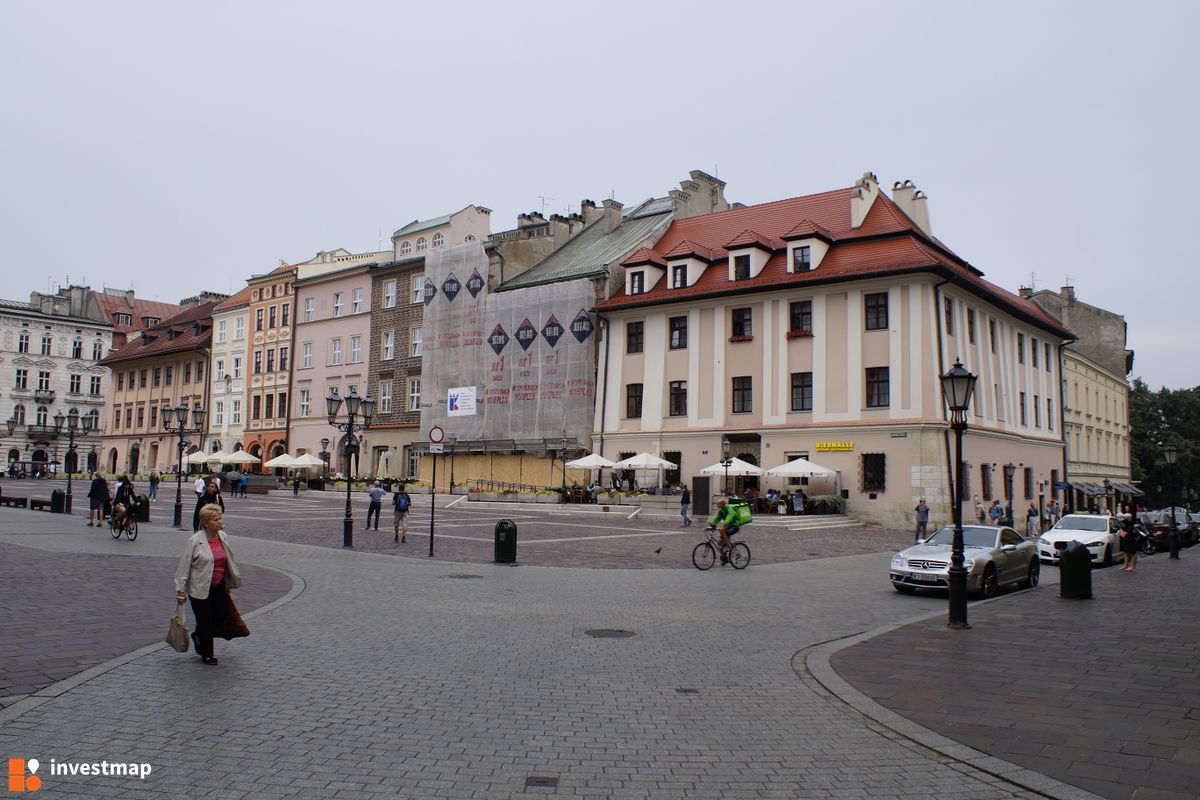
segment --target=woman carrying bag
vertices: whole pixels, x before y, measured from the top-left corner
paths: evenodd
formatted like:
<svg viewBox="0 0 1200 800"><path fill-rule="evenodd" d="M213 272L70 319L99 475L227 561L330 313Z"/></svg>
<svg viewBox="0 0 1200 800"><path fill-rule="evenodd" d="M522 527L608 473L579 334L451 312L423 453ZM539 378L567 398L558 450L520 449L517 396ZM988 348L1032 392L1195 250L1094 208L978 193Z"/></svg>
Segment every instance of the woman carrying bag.
<svg viewBox="0 0 1200 800"><path fill-rule="evenodd" d="M196 627L191 637L197 651L206 665L218 665L213 649L214 635L228 640L240 636L248 636L249 632L237 611L227 590L241 585L241 578L228 538L223 529L222 509L217 504L209 504L199 510L199 519L202 530L188 539L175 576L178 603L182 603L186 596L190 600Z"/></svg>

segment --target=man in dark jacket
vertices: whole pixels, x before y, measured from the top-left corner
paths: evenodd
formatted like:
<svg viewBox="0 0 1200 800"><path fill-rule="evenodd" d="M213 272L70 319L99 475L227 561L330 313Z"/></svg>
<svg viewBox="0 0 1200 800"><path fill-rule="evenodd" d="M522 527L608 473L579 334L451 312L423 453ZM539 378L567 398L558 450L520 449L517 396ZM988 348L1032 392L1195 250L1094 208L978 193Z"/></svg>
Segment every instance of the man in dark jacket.
<svg viewBox="0 0 1200 800"><path fill-rule="evenodd" d="M94 472L88 494L89 504L89 516L87 526L101 526L105 516L104 506L110 499L110 495L107 481L97 473Z"/></svg>

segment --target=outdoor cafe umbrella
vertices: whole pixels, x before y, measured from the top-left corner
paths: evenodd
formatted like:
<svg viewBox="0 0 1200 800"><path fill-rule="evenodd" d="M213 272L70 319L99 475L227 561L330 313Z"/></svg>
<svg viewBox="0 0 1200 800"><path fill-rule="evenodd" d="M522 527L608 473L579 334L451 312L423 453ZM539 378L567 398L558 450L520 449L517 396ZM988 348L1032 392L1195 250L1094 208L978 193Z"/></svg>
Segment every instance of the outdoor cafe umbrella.
<svg viewBox="0 0 1200 800"><path fill-rule="evenodd" d="M803 458L798 458L779 466L770 469L765 473L771 477L786 477L790 478L797 477L819 477L828 478L835 477L835 471L809 461Z"/></svg>
<svg viewBox="0 0 1200 800"><path fill-rule="evenodd" d="M665 460L647 452L641 452L637 454L612 465L614 470L623 470L627 469L638 470L651 470L676 469L677 465L670 461ZM661 475L659 481L661 485Z"/></svg>
<svg viewBox="0 0 1200 800"><path fill-rule="evenodd" d="M263 466L269 468L285 468L294 466L294 459L286 453L283 453L265 463Z"/></svg>
<svg viewBox="0 0 1200 800"><path fill-rule="evenodd" d="M218 450L204 456L204 463L223 463L229 454L222 450Z"/></svg>
<svg viewBox="0 0 1200 800"><path fill-rule="evenodd" d="M597 469L614 467L615 463L595 453L567 462L566 467L574 469Z"/></svg>
<svg viewBox="0 0 1200 800"><path fill-rule="evenodd" d="M324 461L318 457L310 453L306 453L292 459L290 466L296 468L319 468L324 466Z"/></svg>
<svg viewBox="0 0 1200 800"><path fill-rule="evenodd" d="M258 463L262 460L244 451L237 451L228 455L225 459L225 463L240 464L247 464Z"/></svg>
<svg viewBox="0 0 1200 800"><path fill-rule="evenodd" d="M709 466L701 470L701 475L720 476L727 474L731 476L760 476L764 475L764 470L754 465L737 458L730 458L727 472L724 464L720 462Z"/></svg>

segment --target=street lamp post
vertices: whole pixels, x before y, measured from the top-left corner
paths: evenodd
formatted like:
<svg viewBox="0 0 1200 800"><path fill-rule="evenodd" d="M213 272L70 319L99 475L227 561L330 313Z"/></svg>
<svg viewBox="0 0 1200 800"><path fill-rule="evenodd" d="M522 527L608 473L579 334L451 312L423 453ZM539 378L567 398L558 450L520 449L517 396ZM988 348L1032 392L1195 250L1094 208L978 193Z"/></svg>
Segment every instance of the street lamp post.
<svg viewBox="0 0 1200 800"><path fill-rule="evenodd" d="M188 406L181 402L178 407L163 406L160 413L162 426L167 433L178 436L177 451L177 490L173 515L173 524L176 529L182 529L182 458L185 445L185 436L189 434L203 434L206 411L200 407L192 409L192 426L188 426Z"/></svg>
<svg viewBox="0 0 1200 800"><path fill-rule="evenodd" d="M1170 559L1179 559L1179 535L1177 525L1175 506L1176 502L1175 490L1175 477L1178 449L1174 443L1168 443L1163 449L1164 457L1170 469L1168 488L1168 494L1171 504L1171 525L1168 537Z"/></svg>
<svg viewBox="0 0 1200 800"><path fill-rule="evenodd" d="M328 451L330 440L327 438L322 438L320 442L322 450L321 451L320 456L323 462L322 485L322 490L328 478L328 466L330 453Z"/></svg>
<svg viewBox="0 0 1200 800"><path fill-rule="evenodd" d="M353 524L351 498L351 457L358 455L358 443L355 434L370 427L376 402L369 393L361 399L352 387L348 395L343 399L333 389L326 398L328 424L347 434L345 438L346 474L347 486L343 538L343 548L353 548ZM338 423L337 418L344 401L348 421Z"/></svg>
<svg viewBox="0 0 1200 800"><path fill-rule="evenodd" d="M454 495L455 483L454 457L456 448L457 437L454 433L449 436L450 443L451 467L449 491L450 495Z"/></svg>
<svg viewBox="0 0 1200 800"><path fill-rule="evenodd" d="M75 439L76 433L80 428L81 422L83 435L87 435L91 428L91 416L85 416L81 419L77 409L72 408L68 415L64 416L61 411L55 414L54 421L56 432L61 434L65 420L68 439L67 457L72 456L76 451ZM67 469L67 484L65 504L65 513L72 514L72 470ZM71 467L77 468L77 457L72 460Z"/></svg>
<svg viewBox="0 0 1200 800"><path fill-rule="evenodd" d="M1111 516L1114 511L1111 498L1112 486L1110 479L1106 478L1101 481L1105 491L1106 503L1106 509Z"/></svg>
<svg viewBox="0 0 1200 800"><path fill-rule="evenodd" d="M566 496L566 489L565 476L567 452L567 440L564 432L560 439L560 448L559 452L562 465L561 493L562 501L565 502Z"/></svg>
<svg viewBox="0 0 1200 800"><path fill-rule="evenodd" d="M729 495L729 468L733 460L730 457L731 443L727 437L722 439L722 449L723 457L720 463L724 468L725 475L724 478L724 485L723 492L727 499Z"/></svg>
<svg viewBox="0 0 1200 800"><path fill-rule="evenodd" d="M955 365L940 378L944 398L951 415L951 427L955 434L956 448L954 492L951 500L954 526L951 563L949 570L949 608L948 627L963 629L969 628L967 609L967 570L964 565L964 534L962 522L963 449L963 435L967 427L967 414L977 377L964 368L957 358Z"/></svg>

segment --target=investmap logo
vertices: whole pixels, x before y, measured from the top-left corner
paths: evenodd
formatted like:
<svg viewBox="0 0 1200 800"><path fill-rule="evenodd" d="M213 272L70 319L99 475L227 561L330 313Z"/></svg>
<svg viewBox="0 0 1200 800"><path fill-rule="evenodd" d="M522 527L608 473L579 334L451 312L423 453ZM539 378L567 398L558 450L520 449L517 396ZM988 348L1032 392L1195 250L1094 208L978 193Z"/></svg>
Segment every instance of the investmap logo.
<svg viewBox="0 0 1200 800"><path fill-rule="evenodd" d="M103 761L97 762L61 762L51 759L47 772L50 776L136 777L143 781L152 771L152 765L145 763L132 763ZM8 780L7 785L9 793L26 793L39 791L43 785L42 777L37 774L42 765L38 759L8 758Z"/></svg>

